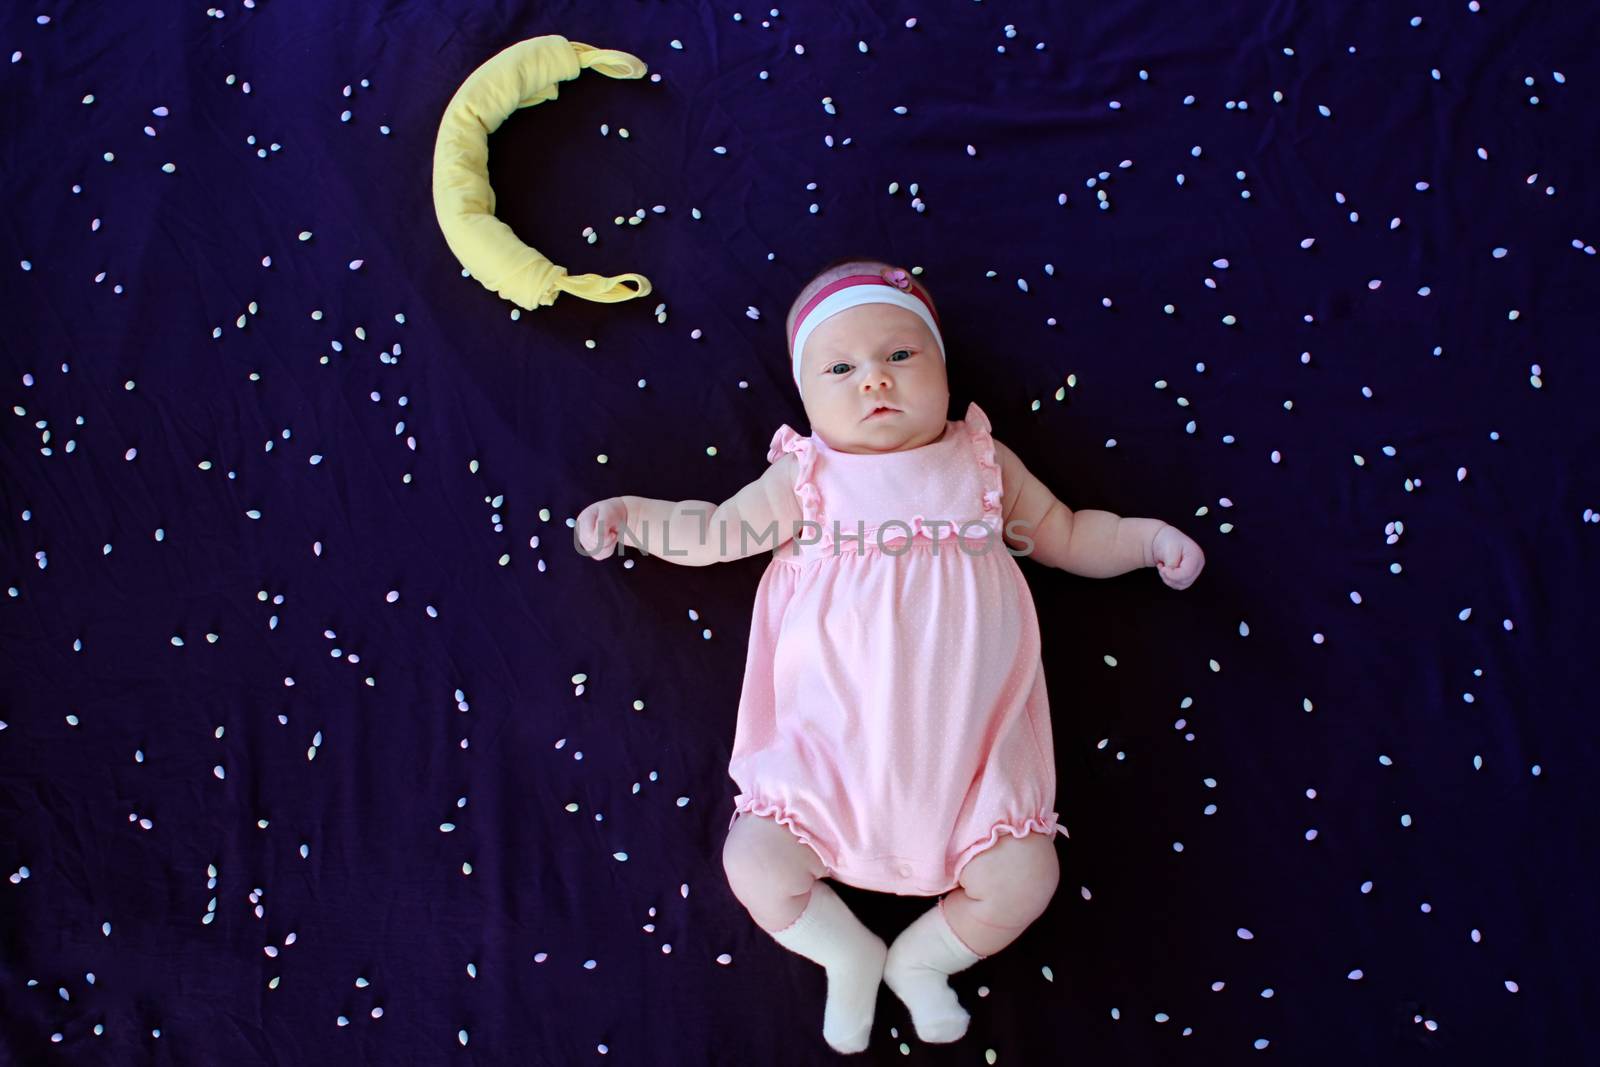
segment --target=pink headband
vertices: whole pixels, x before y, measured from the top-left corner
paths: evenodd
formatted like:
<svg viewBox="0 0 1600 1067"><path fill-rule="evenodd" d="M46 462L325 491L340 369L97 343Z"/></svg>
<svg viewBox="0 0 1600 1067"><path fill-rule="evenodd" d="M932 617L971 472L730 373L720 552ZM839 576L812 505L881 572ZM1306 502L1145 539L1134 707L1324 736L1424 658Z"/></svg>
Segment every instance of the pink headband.
<svg viewBox="0 0 1600 1067"><path fill-rule="evenodd" d="M800 370L805 342L814 330L830 317L849 308L870 303L885 303L902 307L918 315L933 335L939 347L941 358L946 358L936 310L919 291L913 289L905 270L887 269L880 275L852 275L837 280L824 287L807 302L796 316L790 337L790 343L793 353L793 372L798 387L800 380Z"/></svg>

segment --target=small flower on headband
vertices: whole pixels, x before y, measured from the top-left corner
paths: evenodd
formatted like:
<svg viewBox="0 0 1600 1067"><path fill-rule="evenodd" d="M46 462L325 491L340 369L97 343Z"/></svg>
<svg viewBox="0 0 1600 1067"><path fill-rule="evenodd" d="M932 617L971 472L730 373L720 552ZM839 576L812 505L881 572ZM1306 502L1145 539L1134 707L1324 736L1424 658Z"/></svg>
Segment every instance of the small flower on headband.
<svg viewBox="0 0 1600 1067"><path fill-rule="evenodd" d="M881 274L885 281L903 291L909 291L911 285L909 277L905 270L897 268L885 268Z"/></svg>

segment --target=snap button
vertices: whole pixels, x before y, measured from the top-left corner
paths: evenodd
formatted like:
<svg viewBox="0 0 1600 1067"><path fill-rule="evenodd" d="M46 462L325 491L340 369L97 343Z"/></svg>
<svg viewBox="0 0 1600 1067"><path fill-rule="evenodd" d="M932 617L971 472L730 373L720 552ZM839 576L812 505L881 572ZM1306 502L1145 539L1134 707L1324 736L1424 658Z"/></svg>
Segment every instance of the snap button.
<svg viewBox="0 0 1600 1067"><path fill-rule="evenodd" d="M899 874L903 877L907 878L911 877L913 870L912 865L903 863L899 867Z"/></svg>

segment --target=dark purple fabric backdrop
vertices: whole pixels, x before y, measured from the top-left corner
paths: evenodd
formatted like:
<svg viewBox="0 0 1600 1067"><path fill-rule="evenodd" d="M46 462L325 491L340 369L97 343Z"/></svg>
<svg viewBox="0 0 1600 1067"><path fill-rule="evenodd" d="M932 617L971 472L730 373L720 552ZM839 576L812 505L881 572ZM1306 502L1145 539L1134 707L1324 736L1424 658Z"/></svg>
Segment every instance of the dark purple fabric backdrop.
<svg viewBox="0 0 1600 1067"><path fill-rule="evenodd" d="M940 1064L1569 1063L1600 1058L1594 888L1597 419L1595 8L1581 3L1012 3L755 5L227 2L94 5L38 0L0 15L4 562L0 718L0 1058L26 1064L822 1063L823 971L762 934L726 887L720 856L735 787L725 774L760 557L707 569L579 558L567 524L590 501L616 494L721 500L758 475L777 426L808 428L785 364L782 319L797 288L822 262L859 252L922 267L946 325L954 415L978 400L1004 440L1069 506L1172 521L1205 547L1207 570L1182 594L1146 571L1095 581L1023 562L1039 606L1057 742L1063 880L1053 906L1017 942L954 980L974 1021L956 1046L923 1046L885 986L868 1061ZM616 306L570 298L523 315L461 273L432 216L430 157L442 108L469 72L510 43L547 33L640 56L660 82L583 75L490 139L501 218L571 273L645 273L656 291ZM929 903L842 888L841 895L887 940Z"/></svg>

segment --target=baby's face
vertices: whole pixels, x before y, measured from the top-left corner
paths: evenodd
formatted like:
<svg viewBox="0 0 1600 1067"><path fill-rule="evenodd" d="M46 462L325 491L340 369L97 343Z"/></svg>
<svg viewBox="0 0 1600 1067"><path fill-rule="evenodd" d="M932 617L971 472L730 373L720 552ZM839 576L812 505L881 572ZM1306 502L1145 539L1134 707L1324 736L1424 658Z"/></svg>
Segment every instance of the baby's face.
<svg viewBox="0 0 1600 1067"><path fill-rule="evenodd" d="M811 334L805 348L800 375L802 399L812 430L839 452L880 453L905 450L933 442L943 434L950 405L945 363L932 333L916 314L895 305L875 303L850 308L823 321ZM872 414L881 405L898 410L884 414Z"/></svg>

